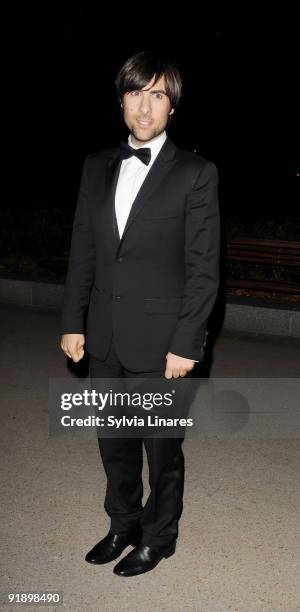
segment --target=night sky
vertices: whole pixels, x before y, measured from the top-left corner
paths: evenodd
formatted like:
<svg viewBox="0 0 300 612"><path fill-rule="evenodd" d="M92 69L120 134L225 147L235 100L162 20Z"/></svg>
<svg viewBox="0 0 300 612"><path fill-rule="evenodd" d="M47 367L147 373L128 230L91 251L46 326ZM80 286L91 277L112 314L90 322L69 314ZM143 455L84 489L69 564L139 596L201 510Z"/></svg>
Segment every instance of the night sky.
<svg viewBox="0 0 300 612"><path fill-rule="evenodd" d="M161 51L177 64L183 79L183 97L168 134L178 146L190 150L194 149L217 165L220 177L220 203L223 210L256 215L298 215L299 189L296 173L299 168L299 126L298 122L296 21L293 15L269 15L263 19L261 14L246 13L222 14L216 9L204 10L201 1L196 9L186 4L168 5L163 15L159 4L123 5L122 12L116 3L111 4L109 14L103 12L103 3L74 2L70 3L43 3L17 16L18 25L10 44L16 60L12 73L16 96L15 134L12 148L21 153L19 180L15 182L12 198L14 206L34 207L42 201L74 208L84 158L87 154L127 138L128 132L122 123L113 82L119 68L131 54L145 50ZM22 186L22 198L20 202L20 182Z"/></svg>

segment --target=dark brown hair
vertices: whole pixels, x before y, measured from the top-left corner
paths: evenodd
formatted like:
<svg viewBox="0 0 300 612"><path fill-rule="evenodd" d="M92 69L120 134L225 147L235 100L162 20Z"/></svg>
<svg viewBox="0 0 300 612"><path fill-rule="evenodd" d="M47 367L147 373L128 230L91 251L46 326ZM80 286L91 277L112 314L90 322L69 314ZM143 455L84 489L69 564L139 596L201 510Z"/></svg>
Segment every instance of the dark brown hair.
<svg viewBox="0 0 300 612"><path fill-rule="evenodd" d="M134 55L127 60L118 72L115 83L119 100L122 101L122 96L129 91L140 90L146 86L155 76L155 84L163 74L164 74L166 91L170 101L171 107L175 109L178 104L182 94L182 83L179 71L176 66L167 59L154 52L141 52Z"/></svg>

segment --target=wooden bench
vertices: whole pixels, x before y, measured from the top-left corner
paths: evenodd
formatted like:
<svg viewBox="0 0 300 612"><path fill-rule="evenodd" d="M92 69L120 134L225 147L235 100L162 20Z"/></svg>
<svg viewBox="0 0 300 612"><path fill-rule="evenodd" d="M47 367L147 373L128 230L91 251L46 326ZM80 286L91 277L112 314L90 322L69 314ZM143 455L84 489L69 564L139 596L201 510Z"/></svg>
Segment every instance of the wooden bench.
<svg viewBox="0 0 300 612"><path fill-rule="evenodd" d="M271 266L274 270L274 274L275 278L271 280L262 280L254 278L240 279L226 278L226 286L232 288L244 288L276 291L293 294L300 295L300 243L295 241L255 239L246 239L231 239L227 241L227 252L226 257L228 262L241 262L259 264L265 266ZM294 269L299 270L299 274L296 282L284 281L283 274L285 268Z"/></svg>

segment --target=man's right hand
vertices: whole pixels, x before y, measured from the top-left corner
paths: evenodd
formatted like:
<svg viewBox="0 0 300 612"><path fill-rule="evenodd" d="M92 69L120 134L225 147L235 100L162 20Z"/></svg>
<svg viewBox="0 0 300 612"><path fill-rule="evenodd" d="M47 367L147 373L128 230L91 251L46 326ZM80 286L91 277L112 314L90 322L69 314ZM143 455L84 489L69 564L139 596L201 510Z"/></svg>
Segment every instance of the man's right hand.
<svg viewBox="0 0 300 612"><path fill-rule="evenodd" d="M85 342L85 336L82 334L77 334L66 334L62 335L61 342L61 348L65 354L75 362L80 361L84 355L84 351L83 347Z"/></svg>

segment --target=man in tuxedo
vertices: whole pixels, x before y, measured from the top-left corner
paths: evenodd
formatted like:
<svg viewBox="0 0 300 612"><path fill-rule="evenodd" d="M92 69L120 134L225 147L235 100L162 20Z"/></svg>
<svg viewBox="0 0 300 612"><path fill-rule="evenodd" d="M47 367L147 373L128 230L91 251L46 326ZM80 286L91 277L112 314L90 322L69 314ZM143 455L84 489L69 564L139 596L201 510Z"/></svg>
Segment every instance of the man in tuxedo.
<svg viewBox="0 0 300 612"><path fill-rule="evenodd" d="M90 378L145 377L169 378L191 377L195 363L204 360L208 320L216 299L219 283L220 226L217 188L218 174L215 164L191 152L179 149L167 135L166 128L179 102L182 92L182 84L178 68L157 53L141 52L128 59L117 74L116 87L125 123L129 130L128 143L86 156L74 220L69 263L65 287L61 334L61 347L66 355L77 363L84 355L84 346L90 357ZM118 576L132 576L151 570L163 559L175 553L179 519L183 508L184 458L182 448L183 438L99 438L98 442L107 478L107 487L104 506L111 520L110 532L86 555L87 562L100 564L115 560L130 544L134 547L113 569ZM143 508L142 457L143 442L147 453L151 493Z"/></svg>

